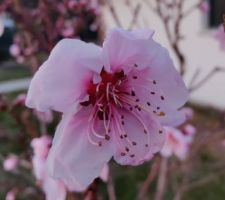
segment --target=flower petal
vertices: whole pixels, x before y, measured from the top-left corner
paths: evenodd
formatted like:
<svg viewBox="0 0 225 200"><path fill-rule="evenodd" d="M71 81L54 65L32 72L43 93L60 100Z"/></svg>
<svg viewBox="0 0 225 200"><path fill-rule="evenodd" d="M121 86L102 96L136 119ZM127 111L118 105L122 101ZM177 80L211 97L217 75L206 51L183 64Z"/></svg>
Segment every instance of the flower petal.
<svg viewBox="0 0 225 200"><path fill-rule="evenodd" d="M146 29L133 31L127 31L120 29L113 29L108 35L105 40L103 44L103 54L106 59L105 58L105 63L104 65L108 71L112 70L113 71L117 71L123 69L125 72L129 70L129 66L136 64L138 64L141 66L146 65L145 61L147 57L146 53L148 48L149 48L149 38L151 38L154 32L151 30Z"/></svg>
<svg viewBox="0 0 225 200"><path fill-rule="evenodd" d="M149 67L149 78L158 82L160 87L164 94L170 106L176 109L181 107L188 99L188 92L183 81L181 77L174 67L174 65L169 55L167 50L153 40L151 36L153 35L151 31L149 31L150 33L146 35L146 31L141 34L136 32L132 32L126 31L119 29L115 29L110 32L103 45L103 54L105 59L105 66L109 66L107 69L111 68L112 71L124 70L125 73L129 72L135 65L137 70L141 70ZM108 64L106 61L108 59Z"/></svg>
<svg viewBox="0 0 225 200"><path fill-rule="evenodd" d="M48 59L39 69L36 73L32 81L29 89L27 98L26 103L28 107L35 108L40 111L45 111L51 109L58 111L63 112L73 111L76 107L76 101L83 95L86 90L87 85L88 81L93 77L93 73L99 73L102 68L102 62L100 59L101 49L97 46L93 44L89 44L78 40L72 39L63 39L55 46L50 55Z"/></svg>
<svg viewBox="0 0 225 200"><path fill-rule="evenodd" d="M150 159L157 152L161 149L164 143L165 137L163 129L157 121L148 114L141 114L134 111L130 112L122 110L120 110L120 114L123 118L122 122L115 122L116 124L121 123L119 128L117 128L117 132L114 128L115 136L114 140L117 145L115 149L114 159L119 163L123 165L137 165L141 164L145 161ZM118 137L123 131L123 137ZM119 118L115 115L114 115L117 119Z"/></svg>
<svg viewBox="0 0 225 200"><path fill-rule="evenodd" d="M56 178L64 182L71 190L74 189L76 190L77 182L84 188L88 186L93 180L99 176L104 166L104 164L108 162L112 156L112 150L110 140L108 143L101 146L96 146L90 143L88 139L88 127L87 125L90 112L83 111L83 109L74 116L69 115L63 116L62 120L58 127L56 131L56 135L53 141L53 145L50 151L48 158L48 168L51 175Z"/></svg>

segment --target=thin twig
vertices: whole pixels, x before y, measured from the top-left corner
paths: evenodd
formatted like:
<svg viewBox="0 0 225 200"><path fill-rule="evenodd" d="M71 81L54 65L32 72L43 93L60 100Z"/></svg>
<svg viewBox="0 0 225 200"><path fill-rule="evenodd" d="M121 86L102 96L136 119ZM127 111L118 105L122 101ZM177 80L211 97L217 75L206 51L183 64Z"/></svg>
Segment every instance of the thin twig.
<svg viewBox="0 0 225 200"><path fill-rule="evenodd" d="M140 189L138 196L138 200L143 200L145 196L146 195L149 188L149 187L157 175L159 170L160 159L156 158L155 162L152 165L149 170L149 171L148 175L141 188Z"/></svg>
<svg viewBox="0 0 225 200"><path fill-rule="evenodd" d="M140 3L138 4L137 5L134 10L133 12L133 16L129 26L128 25L128 30L132 30L132 28L136 25L138 18L141 8L141 4Z"/></svg>
<svg viewBox="0 0 225 200"><path fill-rule="evenodd" d="M110 10L115 22L117 23L115 24L119 27L122 27L122 24L118 16L112 3L111 0L106 0L106 2Z"/></svg>
<svg viewBox="0 0 225 200"><path fill-rule="evenodd" d="M160 165L160 169L158 179L156 191L155 200L163 200L163 198L165 190L166 184L166 178L168 166L168 160L167 158L163 158Z"/></svg>
<svg viewBox="0 0 225 200"><path fill-rule="evenodd" d="M225 72L225 68L221 67L214 67L205 77L193 86L189 88L189 92L192 92L200 88L201 87L210 79L217 73L220 72Z"/></svg>
<svg viewBox="0 0 225 200"><path fill-rule="evenodd" d="M108 179L107 188L109 199L110 200L116 200L116 196L114 186L113 180L110 168L109 169L109 175Z"/></svg>

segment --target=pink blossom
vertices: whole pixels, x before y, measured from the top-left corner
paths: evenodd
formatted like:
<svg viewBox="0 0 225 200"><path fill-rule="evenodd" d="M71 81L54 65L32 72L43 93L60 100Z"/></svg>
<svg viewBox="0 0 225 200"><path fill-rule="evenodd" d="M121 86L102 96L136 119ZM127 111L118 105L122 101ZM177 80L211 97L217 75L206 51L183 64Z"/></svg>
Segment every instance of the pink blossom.
<svg viewBox="0 0 225 200"><path fill-rule="evenodd" d="M182 111L184 115L185 115L186 119L185 121L190 120L193 118L194 114L194 112L192 108L188 107L185 107L181 109L181 113Z"/></svg>
<svg viewBox="0 0 225 200"><path fill-rule="evenodd" d="M107 182L109 177L109 166L106 164L105 164L101 172L100 177L104 182Z"/></svg>
<svg viewBox="0 0 225 200"><path fill-rule="evenodd" d="M10 190L6 195L6 196L5 200L15 200L16 198L17 192L18 192L16 188L14 188Z"/></svg>
<svg viewBox="0 0 225 200"><path fill-rule="evenodd" d="M218 41L220 44L221 49L224 50L225 50L225 31L223 25L221 25L214 34L214 36Z"/></svg>
<svg viewBox="0 0 225 200"><path fill-rule="evenodd" d="M55 180L48 175L46 165L46 161L47 157L52 141L52 139L48 136L46 135L39 138L32 139L31 146L33 148L34 154L32 161L33 166L34 174L36 178L41 184L42 189L45 193L46 197L47 200L65 200L66 196L66 189L64 185L64 184L59 181Z"/></svg>
<svg viewBox="0 0 225 200"><path fill-rule="evenodd" d="M48 110L50 111L42 112L40 112L35 110L34 113L41 122L47 123L51 123L53 120L53 115L52 111Z"/></svg>
<svg viewBox="0 0 225 200"><path fill-rule="evenodd" d="M123 165L138 165L149 159L157 152L161 150L165 137L163 125L176 125L182 123L185 119L185 115L177 110L187 101L188 93L182 79L175 69L167 51L152 39L153 31L147 30L126 31L121 29L114 29L107 36L101 48L93 44L74 39L63 39L55 46L46 62L41 66L31 82L26 102L27 106L42 111L52 109L63 113L62 120L58 126L48 158L48 168L51 175L61 180L72 188L78 183L86 187L99 175L104 166L113 156L116 161Z"/></svg>
<svg viewBox="0 0 225 200"><path fill-rule="evenodd" d="M19 56L21 52L20 47L16 44L12 44L10 47L9 51L11 55L15 57L19 57Z"/></svg>
<svg viewBox="0 0 225 200"><path fill-rule="evenodd" d="M169 157L173 155L173 154L179 158L181 160L187 159L186 158L188 154L190 145L193 141L193 138L195 134L196 130L192 125L186 125L183 130L183 132L178 129L170 127L166 127L166 132L167 138L165 143L161 151L161 155L165 157Z"/></svg>
<svg viewBox="0 0 225 200"><path fill-rule="evenodd" d="M17 166L18 168L19 161L18 157L16 155L12 154L11 154L4 160L3 165L3 167L5 171L12 171L16 170Z"/></svg>
<svg viewBox="0 0 225 200"><path fill-rule="evenodd" d="M198 8L204 13L208 13L210 9L210 8L209 4L207 0L204 1L203 1L199 4Z"/></svg>
<svg viewBox="0 0 225 200"><path fill-rule="evenodd" d="M24 106L25 104L26 99L27 95L23 93L22 93L18 95L15 99L12 104L14 105L12 106Z"/></svg>

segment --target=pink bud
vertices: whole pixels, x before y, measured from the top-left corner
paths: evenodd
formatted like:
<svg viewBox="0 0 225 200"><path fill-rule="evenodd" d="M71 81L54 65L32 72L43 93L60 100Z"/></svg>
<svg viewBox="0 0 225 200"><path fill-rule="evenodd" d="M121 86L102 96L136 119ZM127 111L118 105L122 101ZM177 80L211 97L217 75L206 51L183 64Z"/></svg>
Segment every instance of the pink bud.
<svg viewBox="0 0 225 200"><path fill-rule="evenodd" d="M209 12L210 8L210 7L207 1L204 1L200 3L198 7L200 10L201 11L204 13L205 13Z"/></svg>
<svg viewBox="0 0 225 200"><path fill-rule="evenodd" d="M3 163L3 167L5 171L14 171L17 167L19 163L19 160L17 156L13 154L10 155L5 159Z"/></svg>

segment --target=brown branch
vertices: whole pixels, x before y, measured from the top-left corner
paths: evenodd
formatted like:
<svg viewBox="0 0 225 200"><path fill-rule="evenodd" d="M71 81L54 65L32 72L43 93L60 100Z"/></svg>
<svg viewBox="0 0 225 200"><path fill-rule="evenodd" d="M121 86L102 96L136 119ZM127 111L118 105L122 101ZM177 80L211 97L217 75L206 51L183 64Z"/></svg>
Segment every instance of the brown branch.
<svg viewBox="0 0 225 200"><path fill-rule="evenodd" d="M106 0L106 4L107 4L114 19L114 20L116 23L118 27L122 27L122 24L118 16L112 3L111 0Z"/></svg>
<svg viewBox="0 0 225 200"><path fill-rule="evenodd" d="M136 25L138 18L138 16L140 12L141 8L141 4L140 3L138 4L137 5L134 10L133 13L133 17L131 21L129 26L128 27L129 30L133 30L131 29Z"/></svg>
<svg viewBox="0 0 225 200"><path fill-rule="evenodd" d="M109 176L107 185L107 189L109 198L109 200L116 200L116 196L113 182L112 176L110 172L109 171Z"/></svg>
<svg viewBox="0 0 225 200"><path fill-rule="evenodd" d="M168 166L168 160L167 158L163 158L160 165L160 169L158 179L156 191L155 200L163 200L163 198L165 190L166 184L166 178Z"/></svg>
<svg viewBox="0 0 225 200"><path fill-rule="evenodd" d="M189 88L189 92L192 92L200 88L201 87L210 79L216 74L220 72L225 72L225 68L221 67L215 67L203 78L197 83L191 87Z"/></svg>
<svg viewBox="0 0 225 200"><path fill-rule="evenodd" d="M159 170L160 163L160 159L158 158L156 158L155 162L152 164L149 170L149 171L148 175L141 188L138 195L138 200L143 200L145 196L146 195L149 188L149 187L157 175Z"/></svg>

